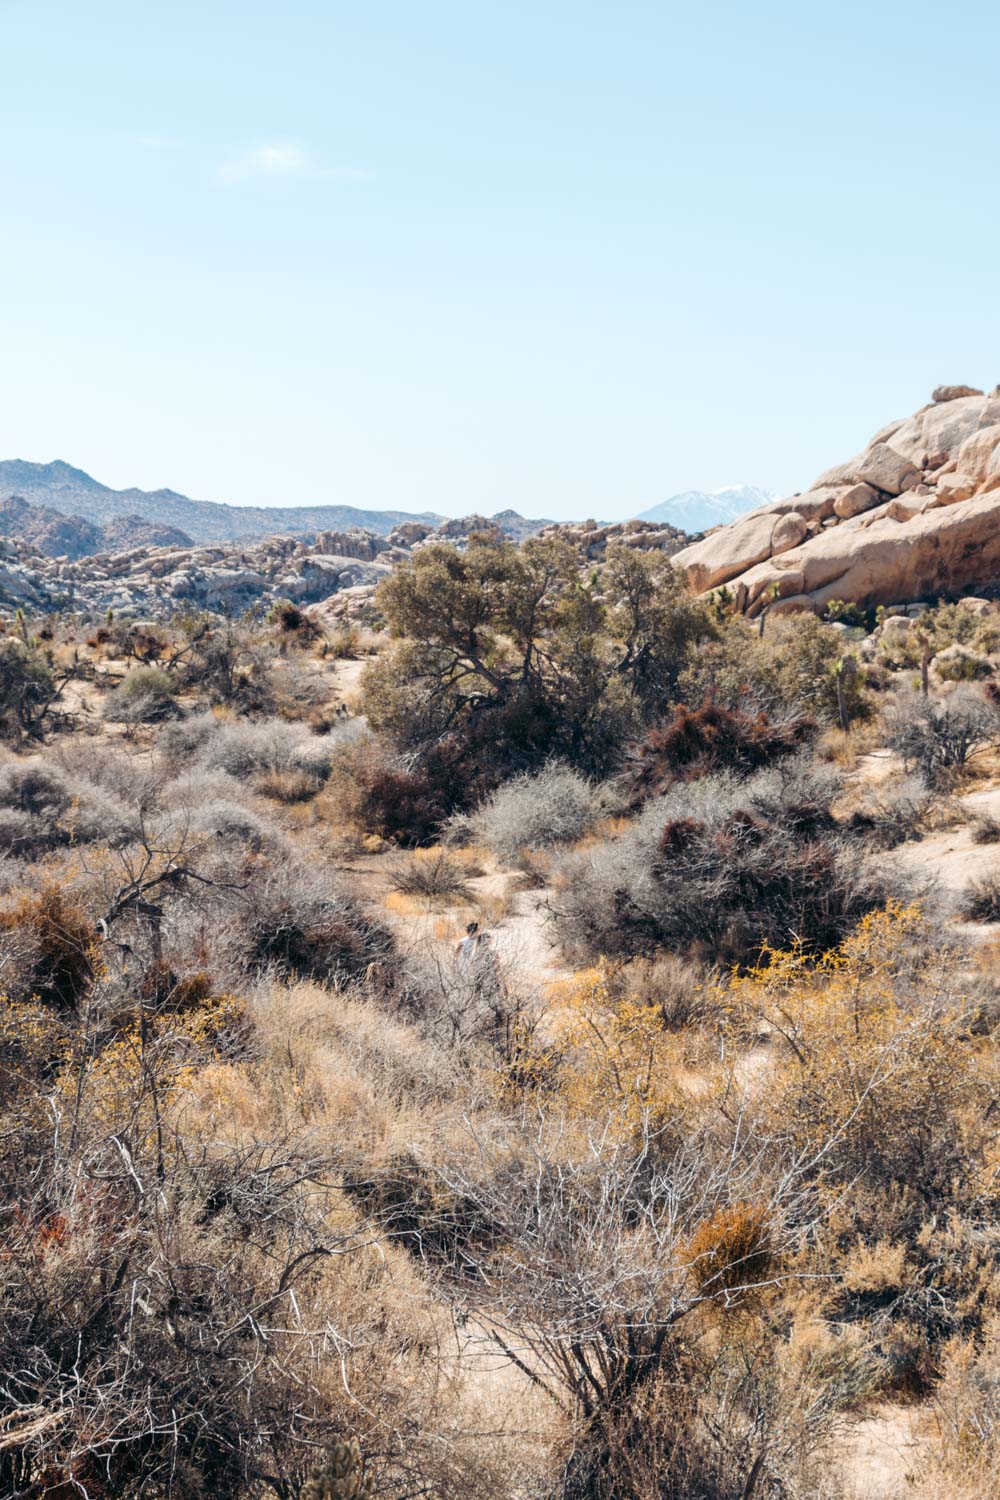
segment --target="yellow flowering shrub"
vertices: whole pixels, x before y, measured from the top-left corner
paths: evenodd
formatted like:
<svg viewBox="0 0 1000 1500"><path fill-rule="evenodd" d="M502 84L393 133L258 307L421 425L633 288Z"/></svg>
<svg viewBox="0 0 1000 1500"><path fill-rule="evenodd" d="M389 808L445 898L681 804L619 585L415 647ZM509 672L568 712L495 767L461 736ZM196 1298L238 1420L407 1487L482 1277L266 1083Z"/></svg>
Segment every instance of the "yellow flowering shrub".
<svg viewBox="0 0 1000 1500"><path fill-rule="evenodd" d="M934 943L919 906L891 905L869 914L838 948L812 961L799 949L766 952L759 966L731 977L724 999L729 1026L742 1038L762 1034L774 1047L763 1103L773 1128L784 1133L801 1161L814 1160L816 1174L840 1182L845 1178L933 1199L956 1190L956 1175L970 1176L989 1140L978 1105L988 1100L992 1050L969 1033L970 1004L957 975L954 955Z"/></svg>
<svg viewBox="0 0 1000 1500"><path fill-rule="evenodd" d="M684 1102L679 1080L684 1064L683 1040L666 1030L659 1007L623 996L615 983L612 968L604 959L558 987L554 997L559 1009L561 1039L565 1050L558 1087L570 1112L584 1116L618 1115L629 1127L637 1127L640 1121L665 1117L682 1108Z"/></svg>

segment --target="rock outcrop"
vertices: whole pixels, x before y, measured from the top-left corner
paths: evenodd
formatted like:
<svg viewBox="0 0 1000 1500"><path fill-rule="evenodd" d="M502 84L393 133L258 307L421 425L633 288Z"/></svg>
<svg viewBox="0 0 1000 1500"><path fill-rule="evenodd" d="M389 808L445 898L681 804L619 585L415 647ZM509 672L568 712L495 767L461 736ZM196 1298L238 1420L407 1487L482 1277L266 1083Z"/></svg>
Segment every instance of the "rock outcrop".
<svg viewBox="0 0 1000 1500"><path fill-rule="evenodd" d="M662 551L669 555L677 553L689 541L686 533L671 525L660 522L652 523L634 519L602 526L592 520L577 524L550 524L541 535L560 537L579 549L586 561L598 561L604 558L607 547L612 544L619 544L641 551Z"/></svg>
<svg viewBox="0 0 1000 1500"><path fill-rule="evenodd" d="M252 547L219 546L213 547L148 545L99 552L79 558L49 556L30 542L6 537L0 544L0 610L27 605L43 610L65 609L95 614L111 609L123 615L163 616L179 611L204 610L233 615L288 599L308 604L358 585L373 586L388 573L400 553L376 536L326 533L320 546L288 537L271 537ZM332 542L344 550L333 552L321 550Z"/></svg>
<svg viewBox="0 0 1000 1500"><path fill-rule="evenodd" d="M965 386L938 387L932 403L910 418L884 427L857 457L824 473L807 492L767 505L678 552L674 558L700 593L726 585L740 609L753 616L764 609L821 609L833 599L869 606L910 601L1000 580L1000 388L989 396Z"/></svg>

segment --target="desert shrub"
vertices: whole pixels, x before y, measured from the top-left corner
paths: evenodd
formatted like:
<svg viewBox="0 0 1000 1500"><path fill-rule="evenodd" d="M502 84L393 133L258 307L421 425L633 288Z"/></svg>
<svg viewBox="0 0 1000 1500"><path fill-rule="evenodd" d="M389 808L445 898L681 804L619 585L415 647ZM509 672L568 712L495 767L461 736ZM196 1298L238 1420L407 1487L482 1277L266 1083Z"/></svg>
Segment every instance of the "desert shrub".
<svg viewBox="0 0 1000 1500"><path fill-rule="evenodd" d="M901 755L907 765L918 770L930 785L962 769L974 754L997 737L998 729L997 709L976 689L959 687L946 699L940 702L928 696L912 695L902 700L888 717L887 745Z"/></svg>
<svg viewBox="0 0 1000 1500"><path fill-rule="evenodd" d="M157 748L169 768L188 769L194 765L204 772L222 772L241 781L261 772L269 776L298 775L309 778L317 791L325 780L331 768L335 736L313 736L305 729L276 720L227 722L209 714L202 714L163 729L157 739ZM337 736L347 736L352 731L347 726L337 731Z"/></svg>
<svg viewBox="0 0 1000 1500"><path fill-rule="evenodd" d="M666 1031L682 1031L705 1022L713 1016L711 973L698 964L674 954L661 954L652 959L636 959L624 966L617 978L617 986L632 1005L654 1007Z"/></svg>
<svg viewBox="0 0 1000 1500"><path fill-rule="evenodd" d="M261 795L281 803L294 804L305 802L314 798L321 789L323 784L322 779L302 769L285 771L268 771L260 773L254 780L254 788Z"/></svg>
<svg viewBox="0 0 1000 1500"><path fill-rule="evenodd" d="M0 639L0 732L6 737L18 737L34 733L56 692L56 682L50 663L41 652L13 639Z"/></svg>
<svg viewBox="0 0 1000 1500"><path fill-rule="evenodd" d="M178 711L175 700L176 680L168 673L154 666L140 666L132 669L115 690L106 699L103 710L104 718L110 722L155 723L174 716Z"/></svg>
<svg viewBox="0 0 1000 1500"><path fill-rule="evenodd" d="M362 641L361 632L355 627L348 625L343 625L331 632L327 640L327 651L334 659L343 660L356 660L362 653Z"/></svg>
<svg viewBox="0 0 1000 1500"><path fill-rule="evenodd" d="M37 1081L23 1068L17 1096L6 1104L0 1141L18 1127L30 1169L18 1174L15 1201L0 1223L0 1334L6 1372L0 1490L4 1494L86 1494L133 1500L145 1495L210 1495L227 1500L268 1492L295 1496L316 1452L316 1434L359 1431L394 1491L428 1489L427 1458L418 1456L422 1375L390 1291L384 1258L372 1251L332 1181L332 1163L303 1136L291 1139L281 1123L262 1125L250 1136L235 1128L226 1093L199 1108L191 1080L214 1059L188 1014L155 1013L131 1033L111 1034L101 1025L80 1031ZM378 1369L377 1339L388 1336L396 1350L395 1370ZM350 1341L331 1379L329 1328ZM68 1346L87 1362L86 1381L62 1357ZM188 1139L178 1129L177 1114L197 1117ZM406 1427L407 1442L393 1436L393 1423Z"/></svg>
<svg viewBox="0 0 1000 1500"><path fill-rule="evenodd" d="M570 957L651 955L663 947L717 959L746 960L765 942L782 944L799 934L818 951L835 943L864 912L878 906L907 883L883 858L865 858L861 842L836 824L829 807L839 785L837 774L786 761L783 768L761 771L744 780L724 775L701 778L650 802L633 825L601 846L566 856L558 868L550 908L558 942Z"/></svg>
<svg viewBox="0 0 1000 1500"><path fill-rule="evenodd" d="M868 717L870 709L864 673L860 671L843 671L843 664L854 665L854 660L838 633L809 613L774 622L768 629L767 649L768 659L782 698L823 723L845 725Z"/></svg>
<svg viewBox="0 0 1000 1500"><path fill-rule="evenodd" d="M362 1500L375 1494L373 1476L364 1474L360 1447L356 1438L334 1444L319 1463L314 1466L299 1493L298 1500Z"/></svg>
<svg viewBox="0 0 1000 1500"><path fill-rule="evenodd" d="M710 699L694 710L682 704L675 707L672 718L653 730L627 754L627 781L634 805L665 791L675 780L690 780L714 771L729 770L746 774L797 750L815 736L816 724L805 715L773 723L765 711L753 713L727 708Z"/></svg>
<svg viewBox="0 0 1000 1500"><path fill-rule="evenodd" d="M774 1271L772 1245L766 1213L760 1206L747 1202L737 1202L715 1210L698 1225L683 1249L683 1258L701 1294L710 1297L721 1289L730 1294L749 1290L766 1282Z"/></svg>
<svg viewBox="0 0 1000 1500"><path fill-rule="evenodd" d="M2 939L0 958L0 986L13 997L32 998L58 1009L71 1009L79 1003L92 981L98 965L98 934L82 910L76 906L55 886L46 886L37 892L24 894L9 907L0 911L0 932Z"/></svg>
<svg viewBox="0 0 1000 1500"><path fill-rule="evenodd" d="M824 622L836 622L852 627L864 627L867 623L867 616L865 611L853 601L846 601L832 598L828 603L823 614Z"/></svg>
<svg viewBox="0 0 1000 1500"><path fill-rule="evenodd" d="M794 1229L784 1207L796 1193L778 1163L788 1159L774 1137L750 1147L737 1130L679 1132L676 1144L651 1157L652 1132L640 1123L637 1136L612 1129L590 1134L580 1159L567 1160L564 1122L549 1117L476 1132L463 1156L446 1156L439 1171L449 1192L474 1205L493 1227L489 1240L470 1238L444 1270L442 1287L488 1327L500 1351L515 1349L539 1383L570 1406L572 1439L557 1493L576 1497L739 1496L746 1493L747 1469L729 1449L731 1487L696 1487L709 1474L711 1449L750 1436L762 1413L759 1400L742 1414L732 1375L745 1361L739 1334L728 1320L733 1303L749 1306L738 1258L746 1251L745 1267L767 1284L753 1283L763 1303L774 1296L783 1274L779 1267L804 1228L808 1209ZM671 1392L678 1461L672 1463L669 1442L638 1472L656 1488L634 1487L638 1476L628 1458L638 1457L654 1391ZM716 1412L719 1430L713 1433L702 1400L711 1408L707 1367L725 1368L730 1397ZM707 1466L696 1477L683 1460L699 1440ZM693 1264L707 1264L714 1249L718 1271L702 1288ZM711 1248L692 1260L689 1246L711 1224ZM713 1341L704 1336L714 1315L722 1336ZM694 1410L681 1416L678 1406L690 1399ZM763 1493L787 1494L778 1485ZM757 1428L758 1448L768 1446Z"/></svg>
<svg viewBox="0 0 1000 1500"><path fill-rule="evenodd" d="M221 726L220 720L210 712L189 715L180 721L163 726L156 736L156 749L161 758L170 769L178 773L187 769L216 736Z"/></svg>
<svg viewBox="0 0 1000 1500"><path fill-rule="evenodd" d="M132 820L115 796L104 787L86 781L47 758L33 757L23 761L11 761L0 769L0 847L21 855L37 855L49 849L68 844L100 842L115 845L123 842L129 836Z"/></svg>
<svg viewBox="0 0 1000 1500"><path fill-rule="evenodd" d="M526 774L509 781L492 793L467 819L466 826L473 842L486 845L502 864L513 865L522 848L542 848L575 841L588 831L597 813L594 788L583 776L564 765L552 764L534 775Z"/></svg>
<svg viewBox="0 0 1000 1500"><path fill-rule="evenodd" d="M382 1232L430 1263L449 1263L468 1242L487 1242L493 1237L493 1227L474 1198L450 1187L431 1162L412 1149L403 1149L378 1164L378 1169L356 1174L348 1171L344 1188Z"/></svg>
<svg viewBox="0 0 1000 1500"><path fill-rule="evenodd" d="M276 603L268 613L268 623L276 627L280 635L294 637L298 643L307 644L318 638L319 628L314 619L292 601L287 600Z"/></svg>
<svg viewBox="0 0 1000 1500"><path fill-rule="evenodd" d="M679 671L699 640L713 633L712 620L662 554L640 554L629 548L609 548L599 580L587 577L579 554L561 538L532 538L517 548L494 532L473 534L464 552L442 544L426 546L379 585L378 599L399 645L366 670L362 680L363 708L370 724L401 751L420 751L448 736L479 749L478 765L498 770L498 780L559 757L588 774L603 774L613 766L625 738L666 707Z"/></svg>
<svg viewBox="0 0 1000 1500"><path fill-rule="evenodd" d="M419 851L394 865L389 872L389 881L392 889L403 894L426 898L460 900L469 896L468 880L476 873L475 869L439 849Z"/></svg>
<svg viewBox="0 0 1000 1500"><path fill-rule="evenodd" d="M935 1405L938 1421L938 1447L932 1458L933 1470L943 1489L953 1492L956 1484L963 1486L959 1493L983 1496L997 1493L1000 1482L1000 1317L994 1314L980 1338L957 1336L948 1342L943 1355L941 1377L935 1392Z"/></svg>
<svg viewBox="0 0 1000 1500"><path fill-rule="evenodd" d="M844 1500L845 1491L829 1456L830 1439L837 1435L852 1407L872 1388L863 1352L831 1345L807 1358L774 1343L751 1321L740 1336L726 1338L716 1352L687 1343L673 1349L663 1371L640 1386L625 1409L574 1433L560 1479L560 1500L746 1500L751 1493L758 1500Z"/></svg>
<svg viewBox="0 0 1000 1500"><path fill-rule="evenodd" d="M808 612L769 619L763 637L753 625L739 617L729 620L716 639L705 642L683 671L678 684L678 697L692 709L711 699L732 710L747 709L754 713L763 711L778 721L805 715L824 725L841 724L843 710L850 724L868 717L871 712L866 674L861 671L841 673L838 687L838 667L849 655L838 632Z"/></svg>
<svg viewBox="0 0 1000 1500"><path fill-rule="evenodd" d="M730 982L726 997L732 1021L746 1030L763 1020L786 1045L769 1079L768 1107L802 1150L820 1137L832 1139L822 1170L840 1182L856 1183L855 1212L865 1203L862 1183L879 1195L906 1193L910 1202L896 1201L893 1213L898 1229L913 1229L922 1214L961 1195L965 1164L985 1140L982 1125L958 1128L959 1112L989 1085L973 1066L975 1054L969 1044L969 1009L962 983L959 951L942 937L918 906L890 905L868 913L840 946L816 960L807 958L801 944L787 952L767 954L767 961ZM883 1206L872 1211L876 1224Z"/></svg>
<svg viewBox="0 0 1000 1500"><path fill-rule="evenodd" d="M92 796L95 789L132 811L147 813L156 807L162 792L163 778L146 758L133 755L117 740L71 738L62 740L46 752L46 763L63 776L78 800L83 786Z"/></svg>
<svg viewBox="0 0 1000 1500"><path fill-rule="evenodd" d="M389 988L394 980L390 965L393 947L389 931L365 911L340 878L324 869L263 859L252 866L243 885L226 904L226 918L220 917L218 948L238 968L251 975L262 974L337 982L352 978L376 976Z"/></svg>
<svg viewBox="0 0 1000 1500"><path fill-rule="evenodd" d="M193 834L211 837L235 847L238 853L282 852L289 858L293 857L280 831L262 817L239 802L216 798L209 798L189 807L188 826Z"/></svg>
<svg viewBox="0 0 1000 1500"><path fill-rule="evenodd" d="M1000 873L989 873L969 883L961 901L961 913L966 920L987 923L1000 921Z"/></svg>
<svg viewBox="0 0 1000 1500"><path fill-rule="evenodd" d="M194 810L203 803L218 800L239 803L246 795L247 783L223 771L204 770L196 762L190 770L179 771L170 776L164 768L159 773L156 806L179 811Z"/></svg>
<svg viewBox="0 0 1000 1500"><path fill-rule="evenodd" d="M456 736L450 736L424 749L404 756L395 755L382 739L360 738L341 755L334 777L345 812L372 834L407 847L436 843L447 821L494 788L503 775L500 766L491 766L484 747Z"/></svg>
<svg viewBox="0 0 1000 1500"><path fill-rule="evenodd" d="M907 628L884 634L880 642L880 655L892 666L897 668L919 668L924 661L946 653L945 666L953 651L958 659L967 654L980 658L996 650L997 616L980 617L956 604L940 604L925 611ZM962 669L959 664L954 680L961 680Z"/></svg>
<svg viewBox="0 0 1000 1500"><path fill-rule="evenodd" d="M97 632L98 643L109 646L109 654L116 654L146 665L158 663L169 655L170 643L166 632L150 621L114 619L110 626L104 627Z"/></svg>
<svg viewBox="0 0 1000 1500"><path fill-rule="evenodd" d="M37 819L31 813L12 807L0 807L0 854L7 856L14 856L31 851L39 846L39 828Z"/></svg>
<svg viewBox="0 0 1000 1500"><path fill-rule="evenodd" d="M918 836L927 826L934 804L933 797L921 778L912 775L894 787L876 790L851 815L847 826L877 848L890 849Z"/></svg>
<svg viewBox="0 0 1000 1500"><path fill-rule="evenodd" d="M1000 842L1000 821L990 813L984 812L974 818L971 827L971 835L974 843L980 845Z"/></svg>
<svg viewBox="0 0 1000 1500"><path fill-rule="evenodd" d="M933 660L934 671L939 679L946 682L973 682L992 676L994 669L993 665L988 659L969 649L959 645L955 645L940 653Z"/></svg>
<svg viewBox="0 0 1000 1500"><path fill-rule="evenodd" d="M265 714L274 707L274 689L270 656L265 649L256 643L245 629L228 622L221 624L216 620L202 620L192 624L190 647L179 670L185 686L196 690L208 705L227 707L239 713Z"/></svg>
<svg viewBox="0 0 1000 1500"><path fill-rule="evenodd" d="M359 811L364 828L386 840L412 846L433 841L451 809L452 798L444 787L431 781L419 770L412 770L401 766L369 765L367 774L359 783Z"/></svg>

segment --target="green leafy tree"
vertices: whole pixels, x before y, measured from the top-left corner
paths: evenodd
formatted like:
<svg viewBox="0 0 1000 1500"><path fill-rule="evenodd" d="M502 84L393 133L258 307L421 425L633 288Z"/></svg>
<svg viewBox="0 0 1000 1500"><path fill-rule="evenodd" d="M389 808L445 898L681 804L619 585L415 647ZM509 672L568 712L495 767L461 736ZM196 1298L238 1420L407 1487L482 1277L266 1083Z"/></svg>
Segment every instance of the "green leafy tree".
<svg viewBox="0 0 1000 1500"><path fill-rule="evenodd" d="M372 726L411 751L449 734L481 737L498 763L527 764L557 753L598 774L608 769L623 741L664 708L692 644L713 631L712 621L662 555L642 556L625 548L611 549L603 568L585 568L576 549L556 537L533 538L517 548L495 533L477 533L464 552L440 543L421 550L380 586L379 604L399 644L367 671L363 682L365 711Z"/></svg>

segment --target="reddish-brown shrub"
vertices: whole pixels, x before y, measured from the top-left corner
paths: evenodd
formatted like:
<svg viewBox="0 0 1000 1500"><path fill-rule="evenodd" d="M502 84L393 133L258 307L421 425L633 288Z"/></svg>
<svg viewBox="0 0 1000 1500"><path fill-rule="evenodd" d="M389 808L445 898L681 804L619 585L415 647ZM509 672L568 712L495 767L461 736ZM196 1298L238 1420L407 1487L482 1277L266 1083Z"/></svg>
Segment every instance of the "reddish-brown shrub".
<svg viewBox="0 0 1000 1500"><path fill-rule="evenodd" d="M775 724L764 711L754 714L727 708L709 698L699 709L678 704L671 720L651 731L627 756L631 798L634 806L662 792L677 780L692 780L713 771L726 770L749 773L797 749L810 740L817 730L814 721L803 715Z"/></svg>
<svg viewBox="0 0 1000 1500"><path fill-rule="evenodd" d="M706 824L693 819L676 819L665 823L659 841L660 851L666 855L684 854L691 849L698 839L704 836L707 831Z"/></svg>
<svg viewBox="0 0 1000 1500"><path fill-rule="evenodd" d="M24 894L13 907L0 913L0 933L13 949L21 937L24 968L12 988L62 1009L72 1008L79 1002L95 974L98 934L82 911L71 903L57 887L47 886L38 892Z"/></svg>

